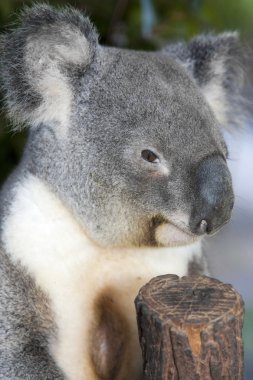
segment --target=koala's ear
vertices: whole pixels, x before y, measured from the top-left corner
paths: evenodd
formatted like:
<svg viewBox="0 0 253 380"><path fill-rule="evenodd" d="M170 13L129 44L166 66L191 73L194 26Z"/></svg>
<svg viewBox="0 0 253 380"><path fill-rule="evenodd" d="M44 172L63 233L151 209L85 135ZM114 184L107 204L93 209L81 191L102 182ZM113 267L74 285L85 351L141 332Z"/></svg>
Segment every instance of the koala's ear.
<svg viewBox="0 0 253 380"><path fill-rule="evenodd" d="M243 119L243 100L241 95L241 91L243 86L244 74L242 67L242 50L239 43L238 33L234 32L229 32L217 35L208 34L199 36L193 39L188 43L180 43L167 46L164 48L164 52L172 57L182 64L190 73L203 93L214 112L220 124L224 127L241 124Z"/></svg>
<svg viewBox="0 0 253 380"><path fill-rule="evenodd" d="M80 80L94 60L98 46L98 36L89 20L76 10L69 8L59 11L47 5L36 5L31 8L26 8L20 17L19 26L14 30L4 35L1 41L1 54L0 58L1 68L1 80L8 112L19 125L25 123L35 126L41 123L49 123L54 122L67 126L71 107L71 102L73 95L74 87Z"/></svg>

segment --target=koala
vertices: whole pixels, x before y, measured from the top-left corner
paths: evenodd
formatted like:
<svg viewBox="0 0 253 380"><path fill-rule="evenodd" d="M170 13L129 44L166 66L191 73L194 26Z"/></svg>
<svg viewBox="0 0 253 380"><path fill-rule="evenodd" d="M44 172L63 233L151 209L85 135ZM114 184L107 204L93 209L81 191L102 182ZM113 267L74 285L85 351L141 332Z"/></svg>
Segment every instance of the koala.
<svg viewBox="0 0 253 380"><path fill-rule="evenodd" d="M237 33L210 34L198 36L190 41L171 44L156 53L100 46L98 34L88 18L72 8L58 10L47 5L39 4L23 10L17 27L4 35L1 41L1 80L6 109L15 124L14 130L27 127L29 134L21 162L2 188L0 198L0 378L14 380L100 380L136 380L142 377L142 363L133 301L141 286L155 276L170 273L182 275L207 272L201 246L204 237L216 232L229 220L234 200L231 177L226 162L228 154L221 129L241 123L241 101L242 71L237 63L239 45Z"/></svg>

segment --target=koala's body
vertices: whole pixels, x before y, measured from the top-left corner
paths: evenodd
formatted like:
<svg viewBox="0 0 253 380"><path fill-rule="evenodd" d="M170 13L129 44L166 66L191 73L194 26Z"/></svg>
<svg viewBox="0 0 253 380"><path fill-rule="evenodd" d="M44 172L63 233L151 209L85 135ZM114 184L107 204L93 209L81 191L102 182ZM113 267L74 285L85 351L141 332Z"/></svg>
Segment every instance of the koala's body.
<svg viewBox="0 0 253 380"><path fill-rule="evenodd" d="M214 232L229 220L233 202L231 179L226 163L227 152L220 128L238 120L241 73L235 62L238 46L235 33L197 37L188 44L170 45L160 52L141 52L99 46L96 32L88 19L73 9L58 11L42 4L24 11L19 28L5 35L2 42L1 73L7 109L16 122L30 127L28 140L21 163L3 187L0 199L0 286L0 378L5 379L136 380L141 378L142 367L134 308L134 299L140 287L154 276L169 273L184 275L206 269L201 250L201 239L205 234Z"/></svg>

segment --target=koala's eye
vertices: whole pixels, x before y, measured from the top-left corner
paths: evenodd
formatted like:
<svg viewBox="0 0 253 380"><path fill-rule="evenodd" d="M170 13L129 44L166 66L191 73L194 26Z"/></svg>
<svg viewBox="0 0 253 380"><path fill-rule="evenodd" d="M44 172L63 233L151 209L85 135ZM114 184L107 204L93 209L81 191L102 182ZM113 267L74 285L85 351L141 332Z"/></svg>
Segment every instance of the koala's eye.
<svg viewBox="0 0 253 380"><path fill-rule="evenodd" d="M143 150L141 153L142 158L147 161L153 163L159 162L159 159L155 153L154 153L150 150Z"/></svg>

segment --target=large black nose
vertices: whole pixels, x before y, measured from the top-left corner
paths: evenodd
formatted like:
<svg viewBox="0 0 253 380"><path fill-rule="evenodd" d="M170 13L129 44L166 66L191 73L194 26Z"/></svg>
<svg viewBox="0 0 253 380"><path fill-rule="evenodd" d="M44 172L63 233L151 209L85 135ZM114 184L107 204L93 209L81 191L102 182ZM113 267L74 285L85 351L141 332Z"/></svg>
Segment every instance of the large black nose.
<svg viewBox="0 0 253 380"><path fill-rule="evenodd" d="M193 176L193 185L195 198L190 219L190 228L192 232L197 234L210 233L214 233L224 225L230 218L234 202L234 196L232 188L232 183L231 176L226 163L222 157L217 155L218 156L211 156L203 160L196 170Z"/></svg>

